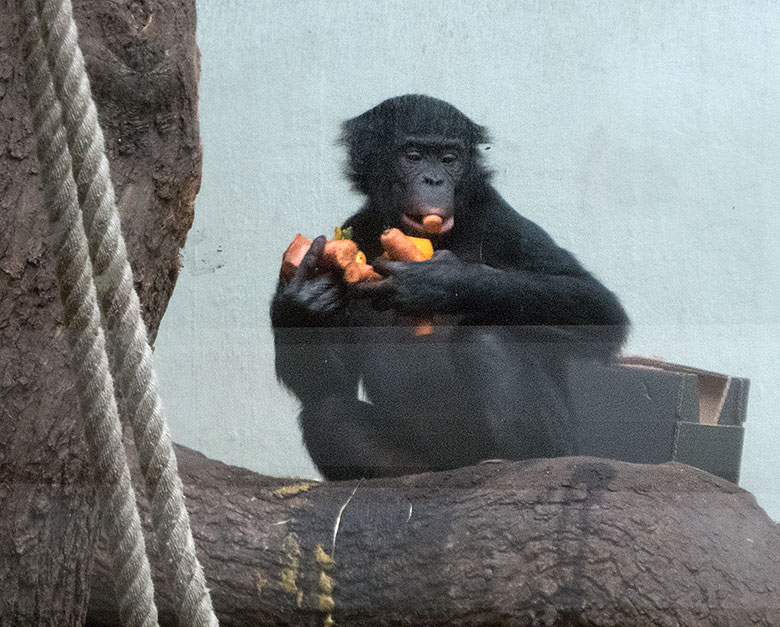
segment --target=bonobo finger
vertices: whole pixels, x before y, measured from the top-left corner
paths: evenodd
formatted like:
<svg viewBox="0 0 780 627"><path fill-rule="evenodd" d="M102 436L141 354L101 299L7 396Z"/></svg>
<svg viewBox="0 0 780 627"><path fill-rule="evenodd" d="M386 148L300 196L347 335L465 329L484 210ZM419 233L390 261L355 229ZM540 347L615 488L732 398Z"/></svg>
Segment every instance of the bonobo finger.
<svg viewBox="0 0 780 627"><path fill-rule="evenodd" d="M459 261L458 257L451 251L446 249L434 251L431 261L445 262L449 261L452 262Z"/></svg>
<svg viewBox="0 0 780 627"><path fill-rule="evenodd" d="M323 253L327 239L324 234L314 239L309 249L303 258L293 278L293 282L299 283L313 279L316 275L318 261Z"/></svg>
<svg viewBox="0 0 780 627"><path fill-rule="evenodd" d="M320 274L307 281L300 280L299 284L291 285L288 295L291 302L309 314L324 314L335 310L343 301L341 287L329 274Z"/></svg>
<svg viewBox="0 0 780 627"><path fill-rule="evenodd" d="M336 288L330 287L319 294L316 299L312 300L309 304L309 309L316 313L327 313L336 310L342 301L341 292Z"/></svg>
<svg viewBox="0 0 780 627"><path fill-rule="evenodd" d="M387 279L372 281L363 281L351 284L348 287L354 294L362 296L376 296L389 293L396 289L392 278L385 278Z"/></svg>
<svg viewBox="0 0 780 627"><path fill-rule="evenodd" d="M380 257L372 261L372 264L375 270L381 274L386 275L398 274L408 268L410 262L403 262L391 261L381 257Z"/></svg>

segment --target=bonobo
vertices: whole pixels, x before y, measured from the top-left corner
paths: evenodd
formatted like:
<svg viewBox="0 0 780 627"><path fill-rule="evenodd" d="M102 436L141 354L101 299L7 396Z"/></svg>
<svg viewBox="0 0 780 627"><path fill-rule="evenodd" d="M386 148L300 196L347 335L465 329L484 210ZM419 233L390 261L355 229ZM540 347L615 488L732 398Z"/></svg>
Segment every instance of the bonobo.
<svg viewBox="0 0 780 627"><path fill-rule="evenodd" d="M448 103L420 94L395 97L344 123L341 140L348 150L348 177L367 198L364 207L343 224L384 278L374 283L347 285L339 273L323 271L320 262L326 238L316 238L292 278L281 278L270 309L275 338L277 375L302 403L300 419L305 445L320 471L328 479L386 476L458 467L491 458L518 459L576 454L575 426L566 391L566 371L573 359L609 359L620 349L629 323L619 300L537 225L514 211L492 186L478 146L488 141L487 131ZM398 227L408 235L430 237L436 252L428 262L389 262L383 259L380 236L389 227ZM418 336L414 328L421 318L433 322L433 333Z"/></svg>

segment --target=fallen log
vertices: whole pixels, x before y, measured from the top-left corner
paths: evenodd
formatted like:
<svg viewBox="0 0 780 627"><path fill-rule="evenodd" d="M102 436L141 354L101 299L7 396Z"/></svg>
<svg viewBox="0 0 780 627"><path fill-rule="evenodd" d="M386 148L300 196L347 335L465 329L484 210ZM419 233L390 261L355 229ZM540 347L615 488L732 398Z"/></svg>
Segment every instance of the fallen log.
<svg viewBox="0 0 780 627"><path fill-rule="evenodd" d="M686 625L780 625L780 532L747 491L710 474L679 463L650 466L583 457L490 463L452 471L381 480L322 483L288 478L271 478L215 461L185 447L177 447L179 462L199 553L222 625L392 625ZM103 552L96 563L88 625L116 625L114 597ZM175 624L170 590L155 572L162 624Z"/></svg>

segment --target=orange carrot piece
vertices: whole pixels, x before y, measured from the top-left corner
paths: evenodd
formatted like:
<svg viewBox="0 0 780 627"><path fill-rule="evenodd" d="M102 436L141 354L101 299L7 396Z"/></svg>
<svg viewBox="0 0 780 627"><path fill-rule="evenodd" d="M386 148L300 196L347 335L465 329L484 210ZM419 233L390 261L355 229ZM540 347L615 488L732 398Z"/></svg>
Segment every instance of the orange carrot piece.
<svg viewBox="0 0 780 627"><path fill-rule="evenodd" d="M358 253L358 247L356 243L350 240L329 240L325 246L323 256L324 260L331 266L342 269L346 268L349 264L354 262Z"/></svg>
<svg viewBox="0 0 780 627"><path fill-rule="evenodd" d="M367 264L355 261L346 266L344 269L344 278L347 283L355 283L365 281L375 281L379 280L383 277L374 270L372 266Z"/></svg>
<svg viewBox="0 0 780 627"><path fill-rule="evenodd" d="M414 331L416 336L421 336L430 335L434 333L434 326L433 321L419 318L415 322Z"/></svg>
<svg viewBox="0 0 780 627"><path fill-rule="evenodd" d="M428 259L409 239L403 232L396 228L392 228L385 231L381 236L381 242L385 252L392 261L424 261Z"/></svg>
<svg viewBox="0 0 780 627"><path fill-rule="evenodd" d="M407 236L407 239L413 243L423 254L426 260L431 259L433 254L433 248L431 240L427 238L424 238Z"/></svg>
<svg viewBox="0 0 780 627"><path fill-rule="evenodd" d="M441 232L443 221L442 217L438 215L432 214L424 217L422 220L423 227L426 233L437 234Z"/></svg>
<svg viewBox="0 0 780 627"><path fill-rule="evenodd" d="M371 266L367 264L365 254L358 250L357 244L350 240L328 240L323 251L323 263L329 268L343 269L345 278L348 283L354 283L360 281L374 281L382 278ZM281 275L288 281L293 277L303 258L313 243L299 232L284 253L282 259Z"/></svg>
<svg viewBox="0 0 780 627"><path fill-rule="evenodd" d="M292 278L306 253L309 249L312 242L302 234L298 233L283 254L281 268L281 275L288 280Z"/></svg>

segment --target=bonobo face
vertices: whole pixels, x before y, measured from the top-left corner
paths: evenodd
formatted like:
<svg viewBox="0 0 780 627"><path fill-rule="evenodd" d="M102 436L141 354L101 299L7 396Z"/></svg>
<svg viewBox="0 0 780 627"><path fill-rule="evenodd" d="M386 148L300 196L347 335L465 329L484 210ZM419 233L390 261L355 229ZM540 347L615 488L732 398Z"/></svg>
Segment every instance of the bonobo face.
<svg viewBox="0 0 780 627"><path fill-rule="evenodd" d="M453 228L456 189L466 169L466 147L462 141L435 136L426 136L416 137L410 136L403 139L399 144L395 162L396 174L401 185L400 220L402 229L409 235L430 235L438 233L445 233ZM424 226L423 221L426 216L440 216L441 222L435 221L436 227L431 227L428 220Z"/></svg>

